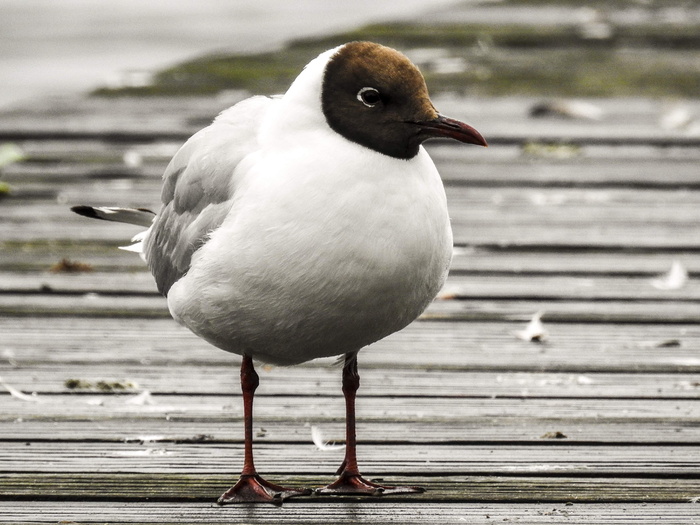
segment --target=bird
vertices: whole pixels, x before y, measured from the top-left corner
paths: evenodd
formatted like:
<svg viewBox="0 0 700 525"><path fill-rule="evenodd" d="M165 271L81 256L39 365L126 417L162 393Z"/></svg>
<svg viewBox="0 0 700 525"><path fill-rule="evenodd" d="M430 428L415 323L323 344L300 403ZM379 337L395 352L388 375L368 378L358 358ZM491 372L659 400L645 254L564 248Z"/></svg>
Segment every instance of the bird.
<svg viewBox="0 0 700 525"><path fill-rule="evenodd" d="M278 504L290 497L309 495L370 495L422 492L422 487L380 485L361 476L356 455L355 400L359 385L357 354L363 348L407 326L424 311L444 284L452 258L453 240L443 183L422 142L434 138L449 139L487 147L487 142L474 127L438 113L430 99L425 80L418 68L401 52L374 42L352 41L325 51L308 63L282 96L252 96L221 112L210 125L190 137L172 159L164 172L160 211L114 207L74 206L71 210L87 217L146 226L128 249L142 254L174 319L216 347L241 356L241 385L244 409L244 459L239 480L217 500L219 504L268 502ZM264 479L255 469L253 449L253 399L259 380L253 361L285 366L339 355L346 408L346 453L333 484L314 489L281 486Z"/></svg>

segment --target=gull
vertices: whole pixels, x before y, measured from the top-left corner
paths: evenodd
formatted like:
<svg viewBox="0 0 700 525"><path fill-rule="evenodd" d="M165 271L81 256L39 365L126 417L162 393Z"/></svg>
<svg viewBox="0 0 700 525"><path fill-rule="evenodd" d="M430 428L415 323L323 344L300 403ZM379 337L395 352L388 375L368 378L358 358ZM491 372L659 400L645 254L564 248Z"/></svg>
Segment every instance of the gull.
<svg viewBox="0 0 700 525"><path fill-rule="evenodd" d="M437 294L446 279L452 255L452 235L442 180L422 143L430 138L446 138L486 147L486 140L471 126L439 114L432 103L422 74L404 55L393 49L369 42L351 42L322 53L305 67L282 97L253 96L222 112L211 124L191 137L175 155L163 174L162 205L157 215L147 210L77 206L71 209L89 217L141 225L149 228L135 237L130 249L142 253L174 319L216 347L242 356L241 380L244 408L244 462L239 481L219 498L218 503L267 502L279 504L288 497L311 494L309 489L283 487L267 481L255 471L253 453L253 399L259 380L252 360L281 365L292 365L323 357L344 356L342 387L346 403L346 452L335 482L314 491L316 495L353 494L373 495L422 492L423 488L383 486L361 477L356 456L355 401L359 383L357 353L363 348L405 327L421 314Z"/></svg>

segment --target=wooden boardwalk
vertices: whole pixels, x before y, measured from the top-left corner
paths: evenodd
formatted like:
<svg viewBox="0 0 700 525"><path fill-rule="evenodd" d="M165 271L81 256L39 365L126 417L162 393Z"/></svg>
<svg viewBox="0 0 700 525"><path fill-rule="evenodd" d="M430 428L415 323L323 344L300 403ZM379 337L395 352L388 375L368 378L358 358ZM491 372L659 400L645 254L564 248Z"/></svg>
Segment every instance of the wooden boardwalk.
<svg viewBox="0 0 700 525"><path fill-rule="evenodd" d="M427 487L426 494L371 499L310 497L287 501L283 506L217 506L214 499L234 481L242 462L242 409L238 381L238 358L215 349L175 324L140 259L115 247L126 243L139 228L85 220L68 212L70 204L157 206L162 171L179 144L233 99L51 101L0 115L0 143L13 142L24 150L27 160L5 167L0 177L13 191L0 201L0 524L78 523L481 524L509 523L700 524L700 208L700 138L659 128L660 103L645 100L599 101L606 114L600 122L528 118L532 100L437 100L444 113L471 121L492 143L489 149L437 144L429 146L446 184L457 246L451 276L441 295L418 322L360 353L359 459L367 477ZM258 469L273 481L314 487L330 482L343 450L319 450L311 440L314 426L330 441L343 440L343 408L339 369L329 359L290 368L261 366L255 425ZM538 311L549 335L544 342L525 341L515 336ZM689 277L674 284L662 278L677 260ZM69 272L77 263L90 265L90 272Z"/></svg>

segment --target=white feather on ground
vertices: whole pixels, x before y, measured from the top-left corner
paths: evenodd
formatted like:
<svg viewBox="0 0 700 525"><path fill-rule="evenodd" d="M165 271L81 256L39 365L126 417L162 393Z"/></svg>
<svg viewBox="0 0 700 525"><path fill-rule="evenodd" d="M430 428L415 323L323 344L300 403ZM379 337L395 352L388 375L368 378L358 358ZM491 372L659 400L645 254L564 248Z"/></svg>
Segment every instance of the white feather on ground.
<svg viewBox="0 0 700 525"><path fill-rule="evenodd" d="M346 445L340 444L333 444L325 440L323 436L322 432L319 427L315 426L311 426L311 431L312 439L314 444L319 450L324 451L337 450L344 449Z"/></svg>
<svg viewBox="0 0 700 525"><path fill-rule="evenodd" d="M651 285L660 290L676 290L682 288L687 282L689 278L687 271L680 261L674 260L669 271L651 280Z"/></svg>
<svg viewBox="0 0 700 525"><path fill-rule="evenodd" d="M522 340L530 342L532 341L539 342L544 342L549 338L549 334L540 320L544 313L540 311L533 315L533 316L525 329L513 332L516 337Z"/></svg>

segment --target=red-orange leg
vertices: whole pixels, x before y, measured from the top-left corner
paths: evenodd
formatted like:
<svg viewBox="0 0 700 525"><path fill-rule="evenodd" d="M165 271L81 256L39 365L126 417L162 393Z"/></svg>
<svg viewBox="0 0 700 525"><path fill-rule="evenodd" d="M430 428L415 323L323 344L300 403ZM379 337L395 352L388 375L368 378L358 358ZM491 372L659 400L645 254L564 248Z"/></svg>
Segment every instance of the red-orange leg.
<svg viewBox="0 0 700 525"><path fill-rule="evenodd" d="M358 469L356 451L356 423L355 408L356 394L360 384L360 379L357 367L357 353L348 353L345 357L342 380L342 389L344 394L346 406L346 444L345 457L337 473L339 477L334 483L322 488L316 489L315 493L321 495L365 495L378 496L387 494L408 493L422 493L426 489L415 486L386 486L375 483L363 478Z"/></svg>
<svg viewBox="0 0 700 525"><path fill-rule="evenodd" d="M235 503L251 503L266 502L281 505L284 500L290 497L302 495L308 495L312 492L308 489L287 488L268 482L257 474L254 463L253 452L253 406L254 394L259 384L259 377L255 370L250 356L244 354L241 369L241 383L244 407L244 465L238 482L217 500L220 505Z"/></svg>

